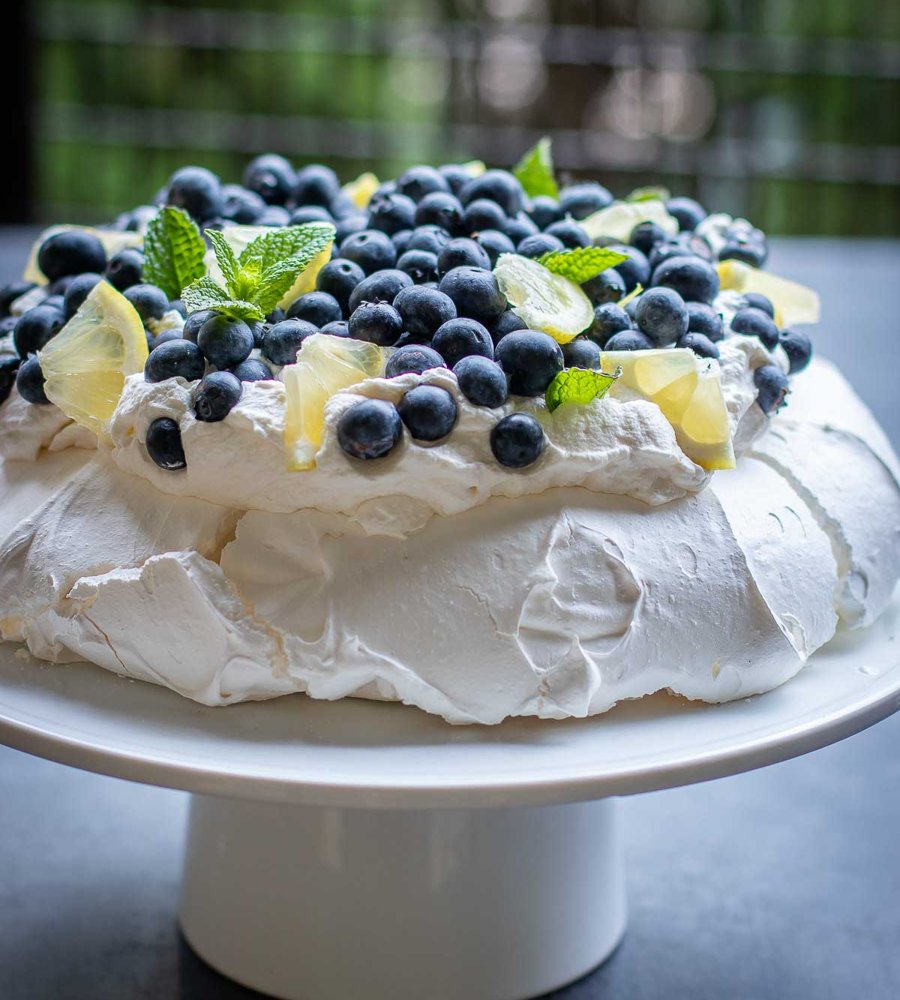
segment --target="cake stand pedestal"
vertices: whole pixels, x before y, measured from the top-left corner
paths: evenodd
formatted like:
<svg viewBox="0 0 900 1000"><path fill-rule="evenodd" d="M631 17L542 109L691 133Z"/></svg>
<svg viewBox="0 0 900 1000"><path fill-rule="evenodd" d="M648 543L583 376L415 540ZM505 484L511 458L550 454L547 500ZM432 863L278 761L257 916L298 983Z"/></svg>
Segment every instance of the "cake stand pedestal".
<svg viewBox="0 0 900 1000"><path fill-rule="evenodd" d="M512 720L495 727L454 727L410 708L350 700L326 704L299 696L223 709L206 709L160 688L116 678L84 663L60 667L39 664L9 645L0 647L0 740L22 750L101 773L193 792L180 918L188 941L215 968L249 986L288 1000L518 1000L548 991L588 972L612 952L625 927L624 883L616 797L720 777L805 753L852 734L900 709L900 594L879 621L863 633L843 634L821 651L793 681L765 695L713 707L660 696L618 706L604 717L568 721Z"/></svg>

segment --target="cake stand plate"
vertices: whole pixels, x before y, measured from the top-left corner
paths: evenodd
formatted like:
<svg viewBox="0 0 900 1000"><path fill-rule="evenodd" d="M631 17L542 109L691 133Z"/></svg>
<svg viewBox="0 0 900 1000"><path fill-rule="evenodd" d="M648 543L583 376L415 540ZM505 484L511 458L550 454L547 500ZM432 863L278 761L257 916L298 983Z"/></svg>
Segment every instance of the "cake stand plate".
<svg viewBox="0 0 900 1000"><path fill-rule="evenodd" d="M55 666L38 663L16 646L0 645L0 740L19 749L92 771L193 792L180 917L187 940L210 964L246 985L288 1000L422 1000L512 1000L539 995L584 974L608 956L623 934L626 916L616 797L725 776L790 758L844 738L900 709L900 591L880 620L865 632L840 634L790 683L767 694L715 707L660 695L619 706L603 717L569 721L510 720L501 725L454 727L406 706L349 700L327 704L299 696L223 709L204 708L160 688L117 678L87 664Z"/></svg>

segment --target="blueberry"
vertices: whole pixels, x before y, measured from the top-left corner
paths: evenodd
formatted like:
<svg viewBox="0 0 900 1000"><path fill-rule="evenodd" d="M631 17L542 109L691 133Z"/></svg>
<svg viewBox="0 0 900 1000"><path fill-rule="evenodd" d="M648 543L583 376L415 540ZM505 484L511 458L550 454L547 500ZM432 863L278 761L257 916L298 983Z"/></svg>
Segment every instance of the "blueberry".
<svg viewBox="0 0 900 1000"><path fill-rule="evenodd" d="M407 391L397 406L397 410L413 439L430 442L437 441L448 436L456 422L458 413L457 405L453 397L445 388L424 384Z"/></svg>
<svg viewBox="0 0 900 1000"><path fill-rule="evenodd" d="M656 245L667 240L668 234L658 224L648 221L644 221L635 226L629 237L629 243L648 256Z"/></svg>
<svg viewBox="0 0 900 1000"><path fill-rule="evenodd" d="M613 196L605 187L595 182L587 182L568 186L561 191L559 199L560 208L564 216L569 215L576 220L582 220L590 215L611 205L613 201Z"/></svg>
<svg viewBox="0 0 900 1000"><path fill-rule="evenodd" d="M220 215L223 203L221 185L218 177L206 168L195 166L188 166L178 169L171 177L166 195L166 203L181 208L196 220L201 221ZM96 271L102 268L91 268Z"/></svg>
<svg viewBox="0 0 900 1000"><path fill-rule="evenodd" d="M266 202L258 193L236 184L230 184L222 186L222 203L221 216L237 224L248 225L253 225L265 210Z"/></svg>
<svg viewBox="0 0 900 1000"><path fill-rule="evenodd" d="M680 230L694 230L707 216L705 209L695 200L688 197L675 197L668 200L665 207L669 214L675 217L679 224Z"/></svg>
<svg viewBox="0 0 900 1000"><path fill-rule="evenodd" d="M316 205L327 207L338 195L340 191L340 184L334 171L329 167L319 164L312 164L302 168L297 172L294 186L291 194L291 198L295 206Z"/></svg>
<svg viewBox="0 0 900 1000"><path fill-rule="evenodd" d="M653 349L656 345L647 336L637 330L626 330L612 335L604 346L604 351L632 351Z"/></svg>
<svg viewBox="0 0 900 1000"><path fill-rule="evenodd" d="M424 225L414 229L407 245L407 250L419 249L428 251L438 255L443 247L451 238L447 230L435 225Z"/></svg>
<svg viewBox="0 0 900 1000"><path fill-rule="evenodd" d="M396 183L396 190L417 202L430 193L441 192L451 192L450 184L443 174L431 166L418 165L409 168L398 177Z"/></svg>
<svg viewBox="0 0 900 1000"><path fill-rule="evenodd" d="M320 332L324 334L346 338L350 337L348 320L342 320L332 321L321 328Z"/></svg>
<svg viewBox="0 0 900 1000"><path fill-rule="evenodd" d="M486 326L491 326L507 307L506 297L501 291L495 275L491 271L471 266L458 266L447 272L440 281L439 289L453 301L458 315L478 320Z"/></svg>
<svg viewBox="0 0 900 1000"><path fill-rule="evenodd" d="M21 362L16 375L16 387L19 395L29 403L36 405L43 405L51 403L44 391L45 380L36 354Z"/></svg>
<svg viewBox="0 0 900 1000"><path fill-rule="evenodd" d="M172 328L168 328L152 338L148 346L151 352L163 344L173 341L183 341L180 330Z"/></svg>
<svg viewBox="0 0 900 1000"><path fill-rule="evenodd" d="M318 332L317 328L312 324L301 319L287 319L270 327L265 333L261 350L264 357L274 364L283 366L295 363L299 349L306 338Z"/></svg>
<svg viewBox="0 0 900 1000"><path fill-rule="evenodd" d="M492 268L502 253L515 253L515 246L510 238L504 233L498 230L486 229L478 233L475 238L476 242L484 249L488 256L490 268Z"/></svg>
<svg viewBox="0 0 900 1000"><path fill-rule="evenodd" d="M513 310L508 308L499 316L491 328L492 337L495 344L503 337L512 332L527 329L526 324Z"/></svg>
<svg viewBox="0 0 900 1000"><path fill-rule="evenodd" d="M167 311L170 312L174 311L184 319L187 319L187 310L182 300L178 298L169 301Z"/></svg>
<svg viewBox="0 0 900 1000"><path fill-rule="evenodd" d="M67 230L50 236L44 240L38 251L37 262L40 269L50 282L67 275L75 275L87 272L103 273L107 264L106 254L102 244L96 236L83 230Z"/></svg>
<svg viewBox="0 0 900 1000"><path fill-rule="evenodd" d="M471 179L465 184L460 193L460 199L465 206L475 201L481 199L486 199L496 202L508 217L515 217L523 208L525 198L521 183L508 171L494 169L486 171L479 176Z"/></svg>
<svg viewBox="0 0 900 1000"><path fill-rule="evenodd" d="M461 393L474 405L493 408L503 405L508 400L508 389L507 376L500 365L486 357L479 355L470 355L461 359L453 368Z"/></svg>
<svg viewBox="0 0 900 1000"><path fill-rule="evenodd" d="M410 276L415 284L436 280L438 276L438 259L436 255L428 251L414 249L407 251L401 255L397 262L397 268Z"/></svg>
<svg viewBox="0 0 900 1000"><path fill-rule="evenodd" d="M367 399L352 405L342 413L337 423L337 436L339 444L346 454L356 459L375 459L387 455L399 441L402 435L403 424L397 409L389 402L377 399Z"/></svg>
<svg viewBox="0 0 900 1000"><path fill-rule="evenodd" d="M61 294L47 296L40 304L42 307L55 309L62 314L64 310L64 296Z"/></svg>
<svg viewBox="0 0 900 1000"><path fill-rule="evenodd" d="M752 267L757 268L763 267L766 261L768 253L767 249L764 245L756 244L740 244L729 242L724 245L719 253L719 261L737 260L747 264Z"/></svg>
<svg viewBox="0 0 900 1000"><path fill-rule="evenodd" d="M706 335L697 332L687 331L676 343L676 347L690 349L700 357L717 359L720 355L719 349L714 342L709 339Z"/></svg>
<svg viewBox="0 0 900 1000"><path fill-rule="evenodd" d="M684 300L711 303L719 293L719 280L717 272L711 264L696 257L679 257L665 261L657 267L652 276L652 285L673 288Z"/></svg>
<svg viewBox="0 0 900 1000"><path fill-rule="evenodd" d="M70 284L76 279L77 275L71 274L57 279L49 284L46 288L49 297L57 297L64 298L66 292ZM59 307L62 308L62 303Z"/></svg>
<svg viewBox="0 0 900 1000"><path fill-rule="evenodd" d="M349 302L352 292L365 279L365 273L359 264L345 258L337 257L326 263L319 271L316 280L316 289L332 296L339 304L342 314L349 312Z"/></svg>
<svg viewBox="0 0 900 1000"><path fill-rule="evenodd" d="M524 468L534 463L540 457L545 445L545 439L542 427L533 416L523 413L513 413L501 419L491 432L490 439L491 449L497 461L502 465L509 468Z"/></svg>
<svg viewBox="0 0 900 1000"><path fill-rule="evenodd" d="M430 369L447 367L444 360L436 350L424 345L410 344L394 351L388 360L385 369L385 378L393 378L406 373L412 373L421 374Z"/></svg>
<svg viewBox="0 0 900 1000"><path fill-rule="evenodd" d="M160 288L151 284L142 283L128 287L123 294L135 309L143 322L152 319L161 319L168 308L168 297Z"/></svg>
<svg viewBox="0 0 900 1000"><path fill-rule="evenodd" d="M97 284L103 280L101 274L86 272L74 278L65 291L63 312L67 320L74 315Z"/></svg>
<svg viewBox="0 0 900 1000"><path fill-rule="evenodd" d="M185 322L182 332L182 337L186 340L196 343L201 328L206 321L216 314L211 310L200 310L189 315Z"/></svg>
<svg viewBox="0 0 900 1000"><path fill-rule="evenodd" d="M243 389L241 380L230 371L215 371L200 380L196 391L194 401L194 410L197 420L204 422L215 422L223 420L240 400Z"/></svg>
<svg viewBox="0 0 900 1000"><path fill-rule="evenodd" d="M688 329L688 312L682 297L673 289L666 287L656 287L646 290L639 298L635 313L636 322L641 331L659 347L668 345L679 339Z"/></svg>
<svg viewBox="0 0 900 1000"><path fill-rule="evenodd" d="M283 157L276 154L264 154L253 159L246 167L243 177L243 183L246 188L255 193L267 204L284 204L294 187L296 180L296 174L290 163Z"/></svg>
<svg viewBox="0 0 900 1000"><path fill-rule="evenodd" d="M18 317L12 316L8 316L0 318L0 338L12 336L18 321ZM5 352L6 348L0 348L0 350Z"/></svg>
<svg viewBox="0 0 900 1000"><path fill-rule="evenodd" d="M396 307L386 302L363 302L351 314L348 325L350 337L355 339L372 343L381 346L389 346L394 344L404 330L404 322Z"/></svg>
<svg viewBox="0 0 900 1000"><path fill-rule="evenodd" d="M650 270L649 263L645 255L635 247L623 244L611 244L609 248L628 255L628 259L617 264L614 269L621 274L625 282L626 291L631 292L639 284L646 288L650 281Z"/></svg>
<svg viewBox="0 0 900 1000"><path fill-rule="evenodd" d="M664 262L676 257L681 258L696 256L691 248L678 239L667 239L654 245L648 255L648 261L652 272Z"/></svg>
<svg viewBox="0 0 900 1000"><path fill-rule="evenodd" d="M9 354L0 355L0 404L6 401L10 394L13 386L16 382L17 373L21 363L21 361L18 356Z"/></svg>
<svg viewBox="0 0 900 1000"><path fill-rule="evenodd" d="M17 281L5 285L0 291L0 318L4 318L10 316L10 308L15 301L38 286L33 282L27 281Z"/></svg>
<svg viewBox="0 0 900 1000"><path fill-rule="evenodd" d="M525 213L520 213L506 222L503 231L514 244L518 244L528 237L538 235L539 231L534 222Z"/></svg>
<svg viewBox="0 0 900 1000"><path fill-rule="evenodd" d="M438 271L441 277L454 268L466 266L490 270L491 264L487 251L474 240L469 238L456 238L448 241L438 255Z"/></svg>
<svg viewBox="0 0 900 1000"><path fill-rule="evenodd" d="M539 230L544 230L549 225L563 218L563 212L557 200L547 195L538 195L533 198L528 214Z"/></svg>
<svg viewBox="0 0 900 1000"><path fill-rule="evenodd" d="M466 168L458 164L443 164L438 169L440 174L448 184L450 191L458 196L462 189L472 176Z"/></svg>
<svg viewBox="0 0 900 1000"><path fill-rule="evenodd" d="M303 205L293 210L289 218L289 225L302 225L314 222L324 222L333 224L334 220L328 209L319 205Z"/></svg>
<svg viewBox="0 0 900 1000"><path fill-rule="evenodd" d="M179 338L161 343L150 352L145 363L144 374L145 381L149 383L157 383L170 378L181 377L189 381L194 381L203 377L206 366L205 358L199 347L190 341Z"/></svg>
<svg viewBox="0 0 900 1000"><path fill-rule="evenodd" d="M775 313L774 305L768 297L758 292L743 292L742 297L746 306L759 309L774 319Z"/></svg>
<svg viewBox="0 0 900 1000"><path fill-rule="evenodd" d="M403 229L392 234L391 238L398 256L398 258L409 249L409 243L412 237L414 229Z"/></svg>
<svg viewBox="0 0 900 1000"><path fill-rule="evenodd" d="M414 220L416 226L431 225L439 226L452 234L462 232L463 209L459 199L448 192L435 191L425 195L417 204Z"/></svg>
<svg viewBox="0 0 900 1000"><path fill-rule="evenodd" d="M349 301L349 312L352 313L363 301L374 302L381 301L392 302L403 288L412 286L413 280L408 274L398 269L385 269L371 275L358 284L351 294Z"/></svg>
<svg viewBox="0 0 900 1000"><path fill-rule="evenodd" d="M277 227L282 227L287 226L290 222L291 214L286 208L276 205L269 205L257 219L256 224L260 226Z"/></svg>
<svg viewBox="0 0 900 1000"><path fill-rule="evenodd" d="M145 442L147 451L151 459L162 469L174 471L186 468L186 462L179 425L176 421L170 418L163 417L155 420L148 426Z"/></svg>
<svg viewBox="0 0 900 1000"><path fill-rule="evenodd" d="M17 320L13 335L14 345L19 357L23 359L43 348L50 339L56 335L65 323L65 317L60 310L44 304L40 304L22 314Z"/></svg>
<svg viewBox="0 0 900 1000"><path fill-rule="evenodd" d="M492 338L487 329L479 322L471 318L460 317L450 320L440 326L433 336L432 346L443 358L449 367L453 368L461 358L476 355L483 356L492 359L494 355Z"/></svg>
<svg viewBox="0 0 900 1000"><path fill-rule="evenodd" d="M105 271L105 277L116 289L123 292L129 288L141 282L144 263L144 255L137 248L124 248L111 257Z"/></svg>
<svg viewBox="0 0 900 1000"><path fill-rule="evenodd" d="M754 382L758 392L757 402L765 414L769 414L777 410L784 404L788 389L788 378L778 365L764 365L754 370Z"/></svg>
<svg viewBox="0 0 900 1000"><path fill-rule="evenodd" d="M600 369L601 351L597 343L590 339L582 336L574 339L562 347L564 362L566 367L573 367L589 369Z"/></svg>
<svg viewBox="0 0 900 1000"><path fill-rule="evenodd" d="M556 236L563 243L566 248L572 248L587 247L591 245L591 241L584 230L574 221L570 219L563 220L553 223L545 230L546 234Z"/></svg>
<svg viewBox="0 0 900 1000"><path fill-rule="evenodd" d="M367 216L363 214L353 214L345 217L338 221L335 227L336 231L335 236L335 246L338 247L351 235L367 228L368 222Z"/></svg>
<svg viewBox="0 0 900 1000"><path fill-rule="evenodd" d="M303 294L291 304L287 311L287 317L300 319L320 328L330 322L340 320L342 316L342 307L335 297L324 291L317 290Z"/></svg>
<svg viewBox="0 0 900 1000"><path fill-rule="evenodd" d="M410 334L429 339L442 324L456 317L457 310L453 300L441 291L421 285L412 285L401 290L392 303L402 318L403 326Z"/></svg>
<svg viewBox="0 0 900 1000"><path fill-rule="evenodd" d="M359 206L342 189L338 195L329 202L328 207L328 211L334 220L338 220L349 217L356 216L360 214Z"/></svg>
<svg viewBox="0 0 900 1000"><path fill-rule="evenodd" d="M392 235L402 230L413 228L416 211L416 203L407 195L400 193L393 193L374 197L370 202L368 208L368 227Z"/></svg>
<svg viewBox="0 0 900 1000"><path fill-rule="evenodd" d="M564 251L566 248L561 239L545 233L527 237L518 243L516 252L521 255L535 260L546 253Z"/></svg>
<svg viewBox="0 0 900 1000"><path fill-rule="evenodd" d="M536 396L544 393L551 381L564 367L563 355L559 344L547 334L529 329L508 334L499 341L495 349L495 357L508 376L510 393L523 396Z"/></svg>
<svg viewBox="0 0 900 1000"><path fill-rule="evenodd" d="M255 358L250 358L233 367L228 370L242 382L253 382L258 381L273 380L274 377L271 371L265 363Z"/></svg>
<svg viewBox="0 0 900 1000"><path fill-rule="evenodd" d="M470 234L487 229L502 230L507 222L507 217L502 208L492 200L481 198L470 202L465 208L463 214L463 227L465 232Z"/></svg>
<svg viewBox="0 0 900 1000"><path fill-rule="evenodd" d="M340 256L351 260L358 264L368 276L379 270L394 268L397 257L396 248L388 235L377 230L366 229L348 236L340 245Z"/></svg>
<svg viewBox="0 0 900 1000"><path fill-rule="evenodd" d="M583 283L581 287L595 306L610 303L618 302L626 294L625 281L621 274L613 268L609 268Z"/></svg>
<svg viewBox="0 0 900 1000"><path fill-rule="evenodd" d="M723 339L724 333L722 319L715 309L705 303L695 302L687 302L688 318L688 331L702 334L714 343Z"/></svg>
<svg viewBox="0 0 900 1000"><path fill-rule="evenodd" d="M765 347L771 350L777 345L779 338L779 333L773 319L760 309L749 307L737 311L731 319L731 330L735 333L751 336L755 336L761 340Z"/></svg>
<svg viewBox="0 0 900 1000"><path fill-rule="evenodd" d="M813 350L811 340L805 332L787 329L781 332L779 341L789 360L789 374L793 375L807 367L811 359Z"/></svg>
<svg viewBox="0 0 900 1000"><path fill-rule="evenodd" d="M230 368L244 361L250 354L254 346L254 335L246 322L215 313L211 318L204 323L198 334L197 345L209 362L219 369Z"/></svg>

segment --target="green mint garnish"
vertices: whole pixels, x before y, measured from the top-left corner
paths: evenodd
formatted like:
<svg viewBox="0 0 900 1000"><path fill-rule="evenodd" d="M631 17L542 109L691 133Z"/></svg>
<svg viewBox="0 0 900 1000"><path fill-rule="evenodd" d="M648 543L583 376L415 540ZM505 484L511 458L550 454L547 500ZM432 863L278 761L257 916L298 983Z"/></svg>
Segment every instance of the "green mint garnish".
<svg viewBox="0 0 900 1000"><path fill-rule="evenodd" d="M559 190L555 178L551 150L551 140L544 136L522 158L512 171L514 175L520 182L527 196L531 198L542 194L558 199Z"/></svg>
<svg viewBox="0 0 900 1000"><path fill-rule="evenodd" d="M206 271L204 260L206 248L198 227L183 210L175 207L165 207L149 222L144 240L144 255L143 280L161 288L170 299L178 299L184 287L203 276Z"/></svg>
<svg viewBox="0 0 900 1000"><path fill-rule="evenodd" d="M581 284L607 269L615 266L628 258L626 254L603 247L588 247L559 251L551 251L538 258L538 262L554 273L563 275L576 283Z"/></svg>
<svg viewBox="0 0 900 1000"><path fill-rule="evenodd" d="M551 413L564 403L586 404L597 398L602 398L608 391L613 382L621 376L622 370L620 366L615 373L611 374L589 369L575 368L567 368L557 374L547 388L545 397L548 409Z"/></svg>
<svg viewBox="0 0 900 1000"><path fill-rule="evenodd" d="M655 200L666 201L671 197L670 191L666 188L661 186L648 186L638 188L632 191L625 199L628 202L642 202Z"/></svg>
<svg viewBox="0 0 900 1000"><path fill-rule="evenodd" d="M624 309L627 304L640 295L644 291L643 286L638 282L633 290L617 302L615 304Z"/></svg>

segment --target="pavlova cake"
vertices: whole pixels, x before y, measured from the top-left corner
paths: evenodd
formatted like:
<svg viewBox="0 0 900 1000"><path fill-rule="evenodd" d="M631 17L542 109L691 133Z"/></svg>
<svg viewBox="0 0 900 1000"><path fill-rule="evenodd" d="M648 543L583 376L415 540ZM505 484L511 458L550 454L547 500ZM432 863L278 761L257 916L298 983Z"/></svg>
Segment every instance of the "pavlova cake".
<svg viewBox="0 0 900 1000"><path fill-rule="evenodd" d="M558 187L545 141L509 172L476 164L413 167L388 183L367 175L341 187L332 170L265 155L250 162L241 185L224 184L202 167L181 168L157 198L102 229L55 227L39 239L21 281L0 290L0 473L0 635L48 662L90 661L119 675L160 684L209 706L302 692L323 700L350 696L403 701L456 723L496 723L509 716L584 717L661 689L713 703L764 692L790 679L839 628L866 627L885 609L900 574L900 471L885 435L833 365L815 358L803 326L819 318L816 294L766 270L767 239L750 224L653 187L618 201L597 182Z"/></svg>

